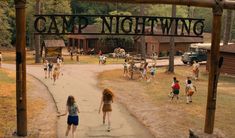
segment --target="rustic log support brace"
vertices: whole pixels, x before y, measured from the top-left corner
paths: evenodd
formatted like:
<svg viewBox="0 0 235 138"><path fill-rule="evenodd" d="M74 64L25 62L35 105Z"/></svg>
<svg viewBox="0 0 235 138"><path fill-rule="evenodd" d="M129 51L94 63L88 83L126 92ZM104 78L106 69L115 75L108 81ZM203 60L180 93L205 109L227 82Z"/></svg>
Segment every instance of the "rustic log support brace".
<svg viewBox="0 0 235 138"><path fill-rule="evenodd" d="M215 0L215 4L216 3L213 8L213 14L215 15L222 16L223 12L223 7L224 1L222 0Z"/></svg>
<svg viewBox="0 0 235 138"><path fill-rule="evenodd" d="M15 4L15 7L16 9L21 8L25 8L26 4L26 0L14 0Z"/></svg>
<svg viewBox="0 0 235 138"><path fill-rule="evenodd" d="M26 53L25 49L26 43L26 19L25 12L26 4L26 0L15 0L16 18L16 98L17 122L17 135L20 136L27 136L27 116L26 88Z"/></svg>
<svg viewBox="0 0 235 138"><path fill-rule="evenodd" d="M216 106L216 104L217 86L219 74L220 62L219 64L220 50L220 42L221 26L222 22L223 4L223 0L215 0L215 4L216 3L213 8L213 24L212 37L212 41L210 57L209 56L211 63L210 61L209 71L208 90L207 104L206 113L205 125L204 132L210 134L214 133L213 132Z"/></svg>

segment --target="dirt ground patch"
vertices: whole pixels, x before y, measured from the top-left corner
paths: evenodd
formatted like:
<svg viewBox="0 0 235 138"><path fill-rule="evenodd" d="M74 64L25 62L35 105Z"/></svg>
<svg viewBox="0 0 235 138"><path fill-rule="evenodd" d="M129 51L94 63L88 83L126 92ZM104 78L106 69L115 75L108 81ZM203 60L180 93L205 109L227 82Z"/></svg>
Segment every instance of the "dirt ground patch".
<svg viewBox="0 0 235 138"><path fill-rule="evenodd" d="M55 105L52 99L48 93L46 87L39 82L35 79L27 75L27 98L28 102L27 106L28 114L28 138L41 137L56 137L56 110ZM15 73L4 69L0 69L0 76L1 74L0 83L0 137L12 137L12 135L15 131L16 127L16 113L15 80Z"/></svg>
<svg viewBox="0 0 235 138"><path fill-rule="evenodd" d="M205 114L207 93L207 87L208 81L206 72L201 72L199 81L193 81L198 90L193 97L193 104L186 104L186 99L184 89L184 85L186 77L191 75L191 67L183 67L175 67L175 74L169 74L165 73L166 68L158 68L156 76L150 83L140 79L130 80L122 75L123 70L116 70L103 72L98 76L99 80L99 86L103 88L107 87L113 90L118 101L126 106L131 113L135 116L145 125L147 126L156 137L166 138L173 137L188 137L188 129L191 128L199 130L203 130L205 118ZM234 128L235 130L235 97L234 93L235 89L235 79L222 76L219 81L215 125L215 133L220 133L224 137L235 137ZM175 75L180 82L181 88L179 101L170 101L167 95L171 90L172 79ZM205 66L200 69L205 71Z"/></svg>

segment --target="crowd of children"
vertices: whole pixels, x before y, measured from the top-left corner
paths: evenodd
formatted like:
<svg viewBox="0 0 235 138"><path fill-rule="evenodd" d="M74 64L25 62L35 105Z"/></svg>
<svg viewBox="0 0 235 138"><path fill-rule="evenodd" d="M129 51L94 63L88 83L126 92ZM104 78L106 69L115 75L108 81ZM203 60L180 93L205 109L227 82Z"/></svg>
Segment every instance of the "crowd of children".
<svg viewBox="0 0 235 138"><path fill-rule="evenodd" d="M48 62L48 60L45 60L43 64L44 74L45 72L44 76L45 74L45 79L47 79L48 78L53 80L53 84L55 84L56 80L59 79L60 74L64 75L61 73L62 59L59 57L57 57L56 63L54 63L51 61Z"/></svg>
<svg viewBox="0 0 235 138"><path fill-rule="evenodd" d="M150 65L152 66L147 66L149 65L148 62L141 62L139 68L134 65L136 64L132 61L127 62L127 60L125 60L125 61L123 64L123 76L126 77L133 79L133 72L137 69L141 75L141 79L143 79L149 82L155 77L156 73L156 65L154 64ZM192 98L193 94L197 91L196 87L192 82L191 77L187 77L187 78L185 81L185 90L186 102L187 104L192 103ZM176 77L173 77L173 82L171 85L171 91L168 95L172 102L175 98L178 102L179 99L180 89L181 88L180 85L179 80L176 79ZM193 78L196 80L198 80L199 70L199 65L196 61L194 66L193 64ZM150 77L147 75L150 74Z"/></svg>
<svg viewBox="0 0 235 138"><path fill-rule="evenodd" d="M125 61L123 64L124 69L123 70L123 75L124 77L128 77L132 79L133 79L133 72L136 71L140 74L141 77L139 78L146 80L148 82L149 82L155 77L156 71L156 66L157 65L153 64L149 66L149 63L147 62L141 62L139 67L136 66L134 61L132 60L131 59L128 63L128 61L126 58ZM150 74L150 77L147 75Z"/></svg>

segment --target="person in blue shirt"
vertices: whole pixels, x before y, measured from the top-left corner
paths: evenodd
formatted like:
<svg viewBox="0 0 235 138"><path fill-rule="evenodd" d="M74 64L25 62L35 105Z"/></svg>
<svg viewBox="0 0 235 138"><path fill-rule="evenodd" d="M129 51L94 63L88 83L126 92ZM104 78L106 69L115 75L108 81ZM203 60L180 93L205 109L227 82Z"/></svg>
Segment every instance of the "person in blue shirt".
<svg viewBox="0 0 235 138"><path fill-rule="evenodd" d="M66 112L63 114L59 114L57 115L58 117L67 115L68 113L67 124L68 124L67 129L65 135L67 137L72 126L72 138L74 138L74 135L77 127L79 123L79 118L78 113L80 113L79 109L75 101L75 98L71 95L69 96L68 97L66 107Z"/></svg>

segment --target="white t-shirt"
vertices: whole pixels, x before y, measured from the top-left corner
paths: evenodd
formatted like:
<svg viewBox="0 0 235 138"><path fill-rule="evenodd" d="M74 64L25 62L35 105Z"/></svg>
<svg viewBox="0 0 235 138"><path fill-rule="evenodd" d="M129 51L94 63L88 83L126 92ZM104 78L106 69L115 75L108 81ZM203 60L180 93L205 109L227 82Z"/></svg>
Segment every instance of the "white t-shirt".
<svg viewBox="0 0 235 138"><path fill-rule="evenodd" d="M103 56L99 56L99 60L102 61L103 60Z"/></svg>
<svg viewBox="0 0 235 138"><path fill-rule="evenodd" d="M195 90L192 83L191 84L187 84L186 87L190 90L196 91Z"/></svg>
<svg viewBox="0 0 235 138"><path fill-rule="evenodd" d="M194 63L193 66L194 70L199 69L200 64L198 63Z"/></svg>
<svg viewBox="0 0 235 138"><path fill-rule="evenodd" d="M128 65L126 61L125 63L124 61L123 66L127 68Z"/></svg>

